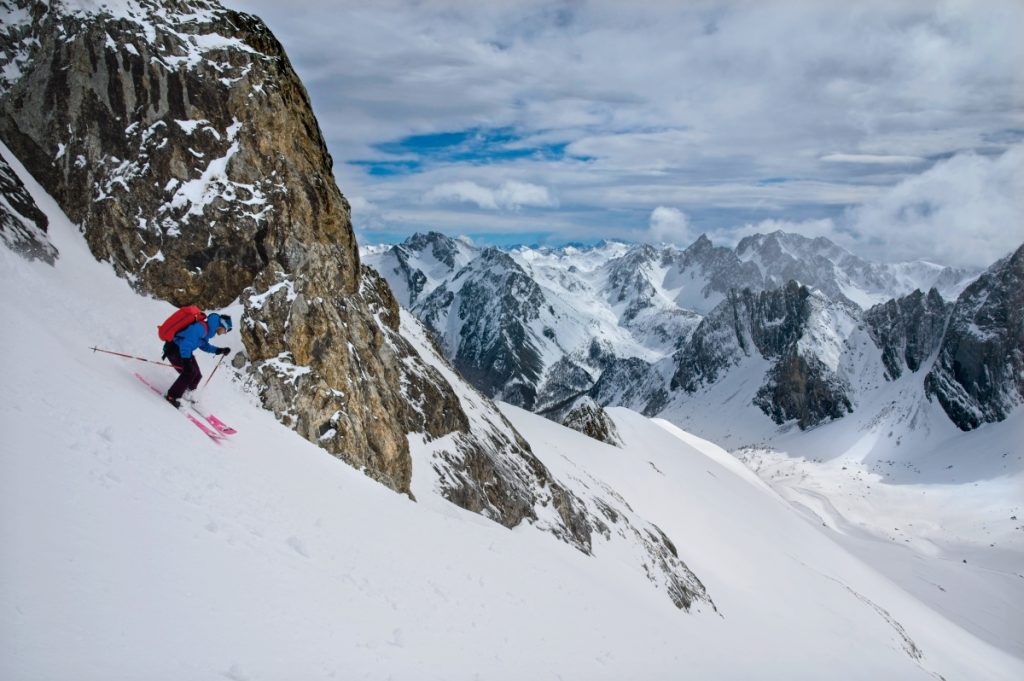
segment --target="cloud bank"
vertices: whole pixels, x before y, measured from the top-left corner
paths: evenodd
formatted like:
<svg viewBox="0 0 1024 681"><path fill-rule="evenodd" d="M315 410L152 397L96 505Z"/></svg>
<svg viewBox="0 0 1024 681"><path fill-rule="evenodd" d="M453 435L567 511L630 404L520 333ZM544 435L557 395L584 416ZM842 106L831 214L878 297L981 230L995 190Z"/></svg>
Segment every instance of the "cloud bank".
<svg viewBox="0 0 1024 681"><path fill-rule="evenodd" d="M547 188L529 183L513 181L505 181L498 187L493 189L485 187L471 181L444 182L426 192L424 199L427 203L444 203L449 202L474 204L480 208L488 210L516 210L525 206L554 207L557 203L551 196Z"/></svg>
<svg viewBox="0 0 1024 681"><path fill-rule="evenodd" d="M1024 141L1024 44L1019 38L1024 6L1019 0L886 0L795 2L790 0L621 3L609 0L541 1L382 0L376 3L312 0L291 7L268 0L242 0L228 4L261 15L283 44L308 89L336 165L335 174L345 195L360 197L373 212L353 214L365 237L399 237L423 228L471 234L483 241L523 235L523 239L640 238L671 231L671 208L686 217L684 234L726 235L765 221L818 228L827 222L860 253L909 252L936 260L981 258L1021 236L1009 223L1018 187L999 160ZM966 234L971 222L983 237Z"/></svg>

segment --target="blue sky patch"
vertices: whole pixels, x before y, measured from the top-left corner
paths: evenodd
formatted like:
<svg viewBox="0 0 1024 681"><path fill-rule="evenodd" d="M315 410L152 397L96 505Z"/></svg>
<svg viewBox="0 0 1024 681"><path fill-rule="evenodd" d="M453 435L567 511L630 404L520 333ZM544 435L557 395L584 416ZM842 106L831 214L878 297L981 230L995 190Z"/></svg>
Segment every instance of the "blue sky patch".
<svg viewBox="0 0 1024 681"><path fill-rule="evenodd" d="M458 131L413 135L372 145L386 158L348 161L349 165L365 168L367 173L374 176L402 175L422 171L428 166L452 164L485 165L525 159L535 159L539 161L556 161L565 158L568 142L558 142L530 145L512 128L474 128ZM390 160L385 156L399 157Z"/></svg>

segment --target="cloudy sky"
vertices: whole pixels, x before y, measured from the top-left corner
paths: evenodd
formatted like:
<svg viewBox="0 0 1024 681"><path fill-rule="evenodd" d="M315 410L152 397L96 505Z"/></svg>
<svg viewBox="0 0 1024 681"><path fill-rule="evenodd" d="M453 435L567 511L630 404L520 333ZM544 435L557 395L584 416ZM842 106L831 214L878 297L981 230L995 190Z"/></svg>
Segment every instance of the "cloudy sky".
<svg viewBox="0 0 1024 681"><path fill-rule="evenodd" d="M374 2L225 0L227 5L260 15L283 44L308 90L332 154L338 183L353 205L353 220L361 243L393 241L429 228L485 243L558 243L612 238L688 244L702 232L725 245L748 233L778 229L831 238L862 256L886 260L924 258L956 265L987 265L1024 241L1024 0L911 0L707 2L388 0Z"/></svg>

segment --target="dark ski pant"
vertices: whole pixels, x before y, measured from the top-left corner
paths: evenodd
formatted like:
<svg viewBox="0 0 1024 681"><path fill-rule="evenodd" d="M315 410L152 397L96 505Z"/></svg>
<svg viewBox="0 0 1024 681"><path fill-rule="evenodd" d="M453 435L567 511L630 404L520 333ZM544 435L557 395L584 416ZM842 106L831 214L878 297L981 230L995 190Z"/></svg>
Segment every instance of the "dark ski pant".
<svg viewBox="0 0 1024 681"><path fill-rule="evenodd" d="M177 343L169 342L164 345L164 357L179 371L179 375L166 394L173 399L180 399L186 390L195 390L198 386L202 376L196 357L182 358Z"/></svg>

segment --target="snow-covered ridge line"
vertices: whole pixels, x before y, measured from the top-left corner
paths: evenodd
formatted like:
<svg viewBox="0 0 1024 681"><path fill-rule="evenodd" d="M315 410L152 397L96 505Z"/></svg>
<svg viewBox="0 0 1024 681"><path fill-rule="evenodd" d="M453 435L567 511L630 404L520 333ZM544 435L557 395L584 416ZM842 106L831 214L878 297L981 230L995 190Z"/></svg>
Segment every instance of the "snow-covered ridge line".
<svg viewBox="0 0 1024 681"><path fill-rule="evenodd" d="M603 405L621 404L651 415L688 400L699 386L708 386L755 351L773 362L763 378L741 391L740 401L760 409L766 427L796 422L801 430L846 416L868 401L882 382L921 368L921 361L942 339L934 333L950 310L942 295L955 299L976 275L926 263L870 264L825 239L777 232L745 238L735 249L717 247L704 235L685 249L604 242L592 247L479 249L436 233L420 234L386 250L366 248L363 259L387 278L399 300L434 331L449 360L486 395L560 418L567 401L586 395ZM874 375L878 365L863 360L866 355L884 356L884 375ZM969 400L949 397L949 412ZM886 313L864 306L884 301ZM978 425L978 417L956 421ZM743 324L733 323L742 307Z"/></svg>

